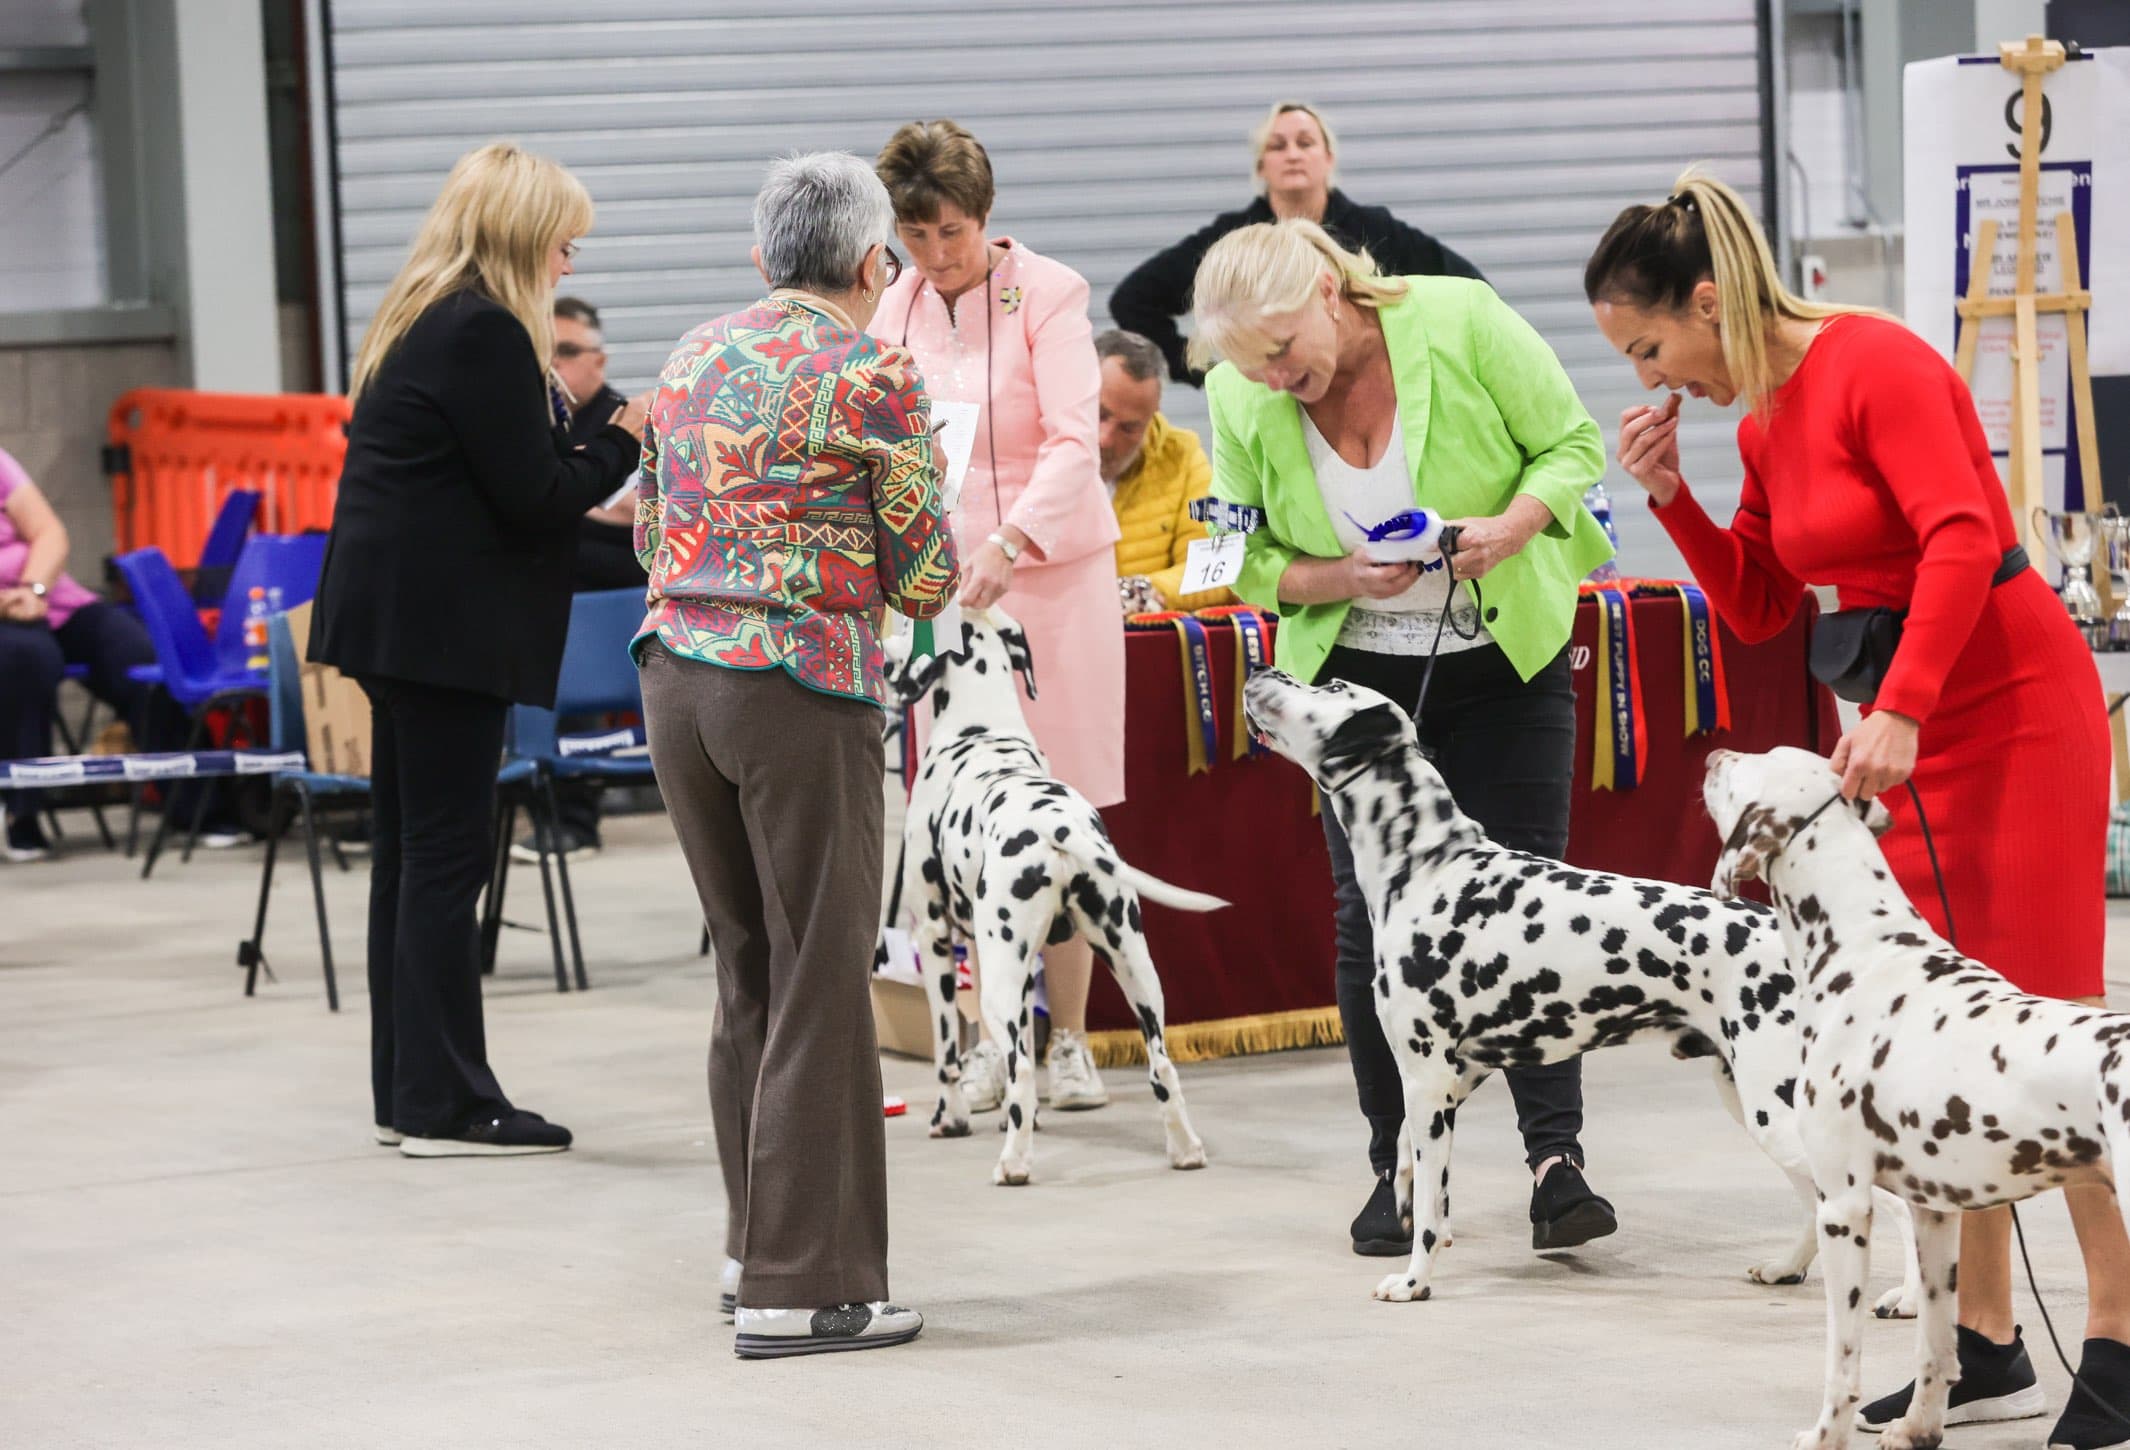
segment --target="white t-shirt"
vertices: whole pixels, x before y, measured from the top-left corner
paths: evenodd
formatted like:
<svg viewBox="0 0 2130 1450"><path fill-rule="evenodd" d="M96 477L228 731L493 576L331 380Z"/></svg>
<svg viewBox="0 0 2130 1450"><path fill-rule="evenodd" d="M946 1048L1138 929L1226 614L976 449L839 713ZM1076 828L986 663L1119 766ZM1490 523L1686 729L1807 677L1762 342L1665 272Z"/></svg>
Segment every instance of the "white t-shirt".
<svg viewBox="0 0 2130 1450"><path fill-rule="evenodd" d="M1382 457L1372 468L1358 468L1341 458L1302 409L1305 440L1320 492L1341 545L1349 552L1367 542L1367 530L1416 507L1413 483L1406 471L1401 420L1396 422ZM1336 642L1349 648L1389 654L1424 655L1436 646L1438 621L1451 585L1447 566L1439 562L1427 568L1413 586L1390 598L1354 602ZM1440 629L1439 653L1450 653L1493 642L1481 624L1468 591L1458 589L1448 625Z"/></svg>

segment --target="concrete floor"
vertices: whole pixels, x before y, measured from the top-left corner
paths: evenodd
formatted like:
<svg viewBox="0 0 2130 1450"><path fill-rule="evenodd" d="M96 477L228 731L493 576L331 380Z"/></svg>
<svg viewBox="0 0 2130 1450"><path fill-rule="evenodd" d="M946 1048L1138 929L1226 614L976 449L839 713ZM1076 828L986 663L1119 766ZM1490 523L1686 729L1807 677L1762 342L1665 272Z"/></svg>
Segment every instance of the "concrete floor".
<svg viewBox="0 0 2130 1450"><path fill-rule="evenodd" d="M487 1005L493 1060L513 1097L575 1128L580 1147L561 1158L417 1163L369 1143L360 868L329 883L347 1011L326 1013L301 875L284 875L267 940L282 979L245 1001L231 949L250 921L257 851L169 864L144 885L123 861L86 851L50 865L0 870L0 1274L0 1445L26 1447L633 1446L1004 1443L1038 1445L1760 1447L1782 1445L1815 1414L1823 1326L1820 1287L1761 1289L1742 1270L1793 1232L1790 1192L1722 1113L1700 1067L1642 1048L1600 1055L1589 1071L1592 1174L1620 1208L1623 1232L1582 1254L1545 1262L1527 1252L1526 1192L1505 1092L1486 1087L1464 1114L1456 1170L1457 1233L1431 1303L1389 1307L1367 1297L1382 1265L1349 1254L1343 1228L1367 1188L1349 1076L1335 1049L1185 1067L1191 1109L1213 1157L1207 1172L1171 1173L1144 1082L1111 1072L1112 1108L1048 1121L1030 1189L993 1188L994 1135L927 1141L921 1064L888 1058L887 1082L918 1110L889 1124L895 1294L928 1314L926 1335L908 1349L770 1364L738 1363L715 1305L722 1211L701 1076L712 989L684 873L663 817L611 822L608 852L578 873L596 990L557 996L540 937L511 932ZM2044 1291L2077 1351L2083 1291L2063 1209L2045 1200L2027 1215ZM1891 1323L1870 1329L1867 1385L1905 1380L1912 1331ZM1954 1447L2040 1446L2047 1420L1952 1434ZM2049 1357L2029 1300L2021 1299L2037 1362ZM2130 922L2118 916L2112 954L2122 968ZM2051 1359L2042 1374L2060 1404L2063 1376Z"/></svg>

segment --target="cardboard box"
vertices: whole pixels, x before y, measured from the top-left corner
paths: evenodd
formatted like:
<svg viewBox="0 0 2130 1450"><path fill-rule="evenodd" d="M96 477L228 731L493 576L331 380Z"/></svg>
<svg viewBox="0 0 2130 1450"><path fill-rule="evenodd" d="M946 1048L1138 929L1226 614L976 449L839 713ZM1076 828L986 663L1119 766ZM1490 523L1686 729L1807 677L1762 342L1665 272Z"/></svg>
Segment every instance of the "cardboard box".
<svg viewBox="0 0 2130 1450"><path fill-rule="evenodd" d="M885 1052L930 1061L933 1053L933 1028L925 988L918 983L876 974L871 981L872 1007L879 1048Z"/></svg>
<svg viewBox="0 0 2130 1450"><path fill-rule="evenodd" d="M368 778L371 772L371 712L368 697L356 683L331 666L309 661L304 655L309 636L312 605L308 601L287 612L287 621L300 663L299 674L305 719L306 746L312 771Z"/></svg>

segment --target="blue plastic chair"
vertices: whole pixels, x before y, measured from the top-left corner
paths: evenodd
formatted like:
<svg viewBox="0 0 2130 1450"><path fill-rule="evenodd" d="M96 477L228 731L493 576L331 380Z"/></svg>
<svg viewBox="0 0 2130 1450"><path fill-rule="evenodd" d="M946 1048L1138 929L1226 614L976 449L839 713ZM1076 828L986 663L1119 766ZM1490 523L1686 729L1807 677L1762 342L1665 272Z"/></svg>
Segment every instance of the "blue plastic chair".
<svg viewBox="0 0 2130 1450"><path fill-rule="evenodd" d="M275 775L254 933L237 947L237 963L246 969L245 996L254 995L260 969L272 976L263 951L263 938L279 841L286 825L284 810L292 798L303 823L329 1010L340 1010L324 893L317 814L329 806L362 806L368 803L371 787L368 778L317 772L306 768ZM302 752L308 749L298 658L285 613L269 620L269 692L271 747L278 752Z"/></svg>
<svg viewBox="0 0 2130 1450"><path fill-rule="evenodd" d="M619 756L567 755L559 747L557 723L561 717L642 712L640 677L627 647L645 618L644 591L629 588L578 594L574 597L553 710L515 706L510 724L509 761L500 780L528 798L555 948L558 986L566 989L559 935L554 932L553 890L547 877L550 856L555 864L577 990L589 988L567 861L555 840L560 818L555 786L558 781L594 779L613 784L654 782L655 775L648 755ZM508 858L503 851L490 898L490 922L498 923ZM506 846L515 804L504 812ZM484 922L492 946L494 928Z"/></svg>
<svg viewBox="0 0 2130 1450"><path fill-rule="evenodd" d="M237 562L260 507L262 494L251 490L236 490L225 496L204 545L195 572L192 592L196 605L211 608L226 596L231 571Z"/></svg>
<svg viewBox="0 0 2130 1450"><path fill-rule="evenodd" d="M113 559L156 650L158 665L130 670L132 677L158 684L187 711L193 721L185 750L197 749L204 738L207 718L215 710L265 695L267 672L246 669L240 652L234 662L218 659L214 642L208 638L191 598L162 550L151 546ZM169 833L171 813L164 810L144 859L142 878L150 876ZM190 860L207 796L200 790L184 855Z"/></svg>
<svg viewBox="0 0 2130 1450"><path fill-rule="evenodd" d="M215 638L216 655L225 667L244 665L246 653L243 632L249 609L251 588L263 588L271 600L273 590L280 590L277 610L291 609L316 597L327 539L323 533L300 535L261 535L248 540L229 576Z"/></svg>

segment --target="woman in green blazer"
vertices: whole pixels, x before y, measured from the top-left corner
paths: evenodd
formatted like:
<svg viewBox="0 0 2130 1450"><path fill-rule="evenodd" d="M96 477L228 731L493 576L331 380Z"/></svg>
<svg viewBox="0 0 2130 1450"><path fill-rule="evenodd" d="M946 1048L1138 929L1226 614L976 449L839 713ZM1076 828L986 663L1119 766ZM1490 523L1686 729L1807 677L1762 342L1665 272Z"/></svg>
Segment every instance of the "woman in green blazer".
<svg viewBox="0 0 2130 1450"><path fill-rule="evenodd" d="M1501 845L1559 858L1567 845L1575 731L1567 648L1579 582L1612 552L1581 498L1606 467L1601 435L1546 342L1482 281L1440 277L1385 278L1308 221L1291 220L1233 231L1206 254L1193 294L1200 359L1226 358L1208 377L1215 495L1264 510L1265 525L1249 535L1237 594L1279 614L1277 664L1301 680L1345 679L1413 707L1446 597L1452 609L1418 732L1459 805ZM1390 1187L1404 1108L1397 1068L1375 1013L1373 936L1344 835L1329 810L1322 814L1335 878L1338 1002L1370 1140L1375 1188L1351 1231L1356 1253L1391 1256L1411 1251ZM1534 1249L1567 1248L1615 1230L1613 1211L1582 1177L1580 1061L1506 1072L1535 1181L1531 1210ZM1421 506L1462 529L1450 567L1372 563L1361 547L1370 529Z"/></svg>

